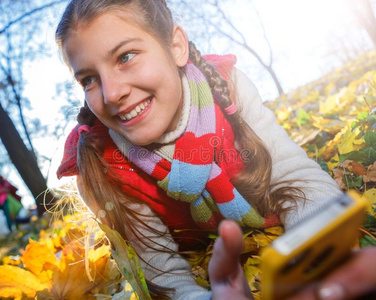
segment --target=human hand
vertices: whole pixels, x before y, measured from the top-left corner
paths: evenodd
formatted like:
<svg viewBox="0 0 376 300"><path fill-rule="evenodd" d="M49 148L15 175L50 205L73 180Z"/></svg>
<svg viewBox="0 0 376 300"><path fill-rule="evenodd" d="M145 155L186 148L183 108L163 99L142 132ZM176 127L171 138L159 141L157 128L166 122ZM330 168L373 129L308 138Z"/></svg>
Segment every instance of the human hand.
<svg viewBox="0 0 376 300"><path fill-rule="evenodd" d="M239 259L243 245L243 241L242 232L239 226L233 221L226 220L221 222L219 229L219 233L220 237L215 241L212 258L209 263L209 275L213 294L212 297L213 300L224 300L233 299L240 300L253 299L252 294L241 266Z"/></svg>
<svg viewBox="0 0 376 300"><path fill-rule="evenodd" d="M370 247L358 250L354 250L352 257L341 266L335 270L321 282L314 283L298 293L288 298L288 300L337 300L360 299L376 299L376 295L370 298L362 298L363 296L376 291L376 247Z"/></svg>

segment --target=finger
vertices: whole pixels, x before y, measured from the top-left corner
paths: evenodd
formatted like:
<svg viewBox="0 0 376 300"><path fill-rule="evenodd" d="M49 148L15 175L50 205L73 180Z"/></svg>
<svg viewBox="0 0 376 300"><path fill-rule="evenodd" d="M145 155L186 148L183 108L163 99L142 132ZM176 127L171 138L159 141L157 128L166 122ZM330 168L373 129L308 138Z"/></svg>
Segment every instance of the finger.
<svg viewBox="0 0 376 300"><path fill-rule="evenodd" d="M376 272L374 271L376 268L376 247L361 249L355 253L353 257L348 260L345 264L337 269L320 283L315 283L292 297L288 298L290 300L295 300L302 299L309 300L313 299L328 300L337 300L356 299L369 293L375 289L376 285Z"/></svg>
<svg viewBox="0 0 376 300"><path fill-rule="evenodd" d="M317 283L314 283L304 289L298 293L292 295L286 298L285 300L317 300L316 295L317 287Z"/></svg>
<svg viewBox="0 0 376 300"><path fill-rule="evenodd" d="M253 300L252 294L251 296L248 296L243 293L236 290L223 285L216 288L213 292L211 300L227 300L231 299L238 300Z"/></svg>
<svg viewBox="0 0 376 300"><path fill-rule="evenodd" d="M239 261L243 246L243 241L242 232L237 223L227 220L222 222L219 227L219 234L220 236L215 243L212 257L209 263L209 275L213 292L213 299L229 299L224 295L231 294L233 299L253 299L252 294Z"/></svg>
<svg viewBox="0 0 376 300"><path fill-rule="evenodd" d="M214 245L213 254L209 264L209 271L211 282L217 282L226 281L230 278L236 276L239 271L239 258L243 245L243 241L242 234L241 230L238 225L234 222L226 220L222 222L219 227L219 234L220 236L217 240Z"/></svg>
<svg viewBox="0 0 376 300"><path fill-rule="evenodd" d="M352 258L343 266L326 278L323 284L321 284L318 290L318 297L323 300L346 299L353 299L374 291L376 286L376 247L371 247L369 248L365 248L356 252Z"/></svg>

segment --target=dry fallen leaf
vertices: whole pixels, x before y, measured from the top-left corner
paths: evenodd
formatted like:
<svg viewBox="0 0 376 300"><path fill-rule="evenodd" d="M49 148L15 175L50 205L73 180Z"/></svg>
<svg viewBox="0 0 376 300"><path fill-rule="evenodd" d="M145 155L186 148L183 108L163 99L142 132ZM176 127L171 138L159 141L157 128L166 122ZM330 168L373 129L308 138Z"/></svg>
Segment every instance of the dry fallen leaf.
<svg viewBox="0 0 376 300"><path fill-rule="evenodd" d="M53 270L55 268L59 265L59 260L55 256L54 252L44 244L34 241L30 239L28 244L21 258L21 260L25 268L32 272L32 273L38 277L41 282L46 283L50 281L52 276Z"/></svg>
<svg viewBox="0 0 376 300"><path fill-rule="evenodd" d="M363 176L363 181L366 182L376 182L376 162L373 163L373 164L369 166L364 177Z"/></svg>
<svg viewBox="0 0 376 300"><path fill-rule="evenodd" d="M0 298L3 299L5 298L22 299L22 296L25 295L30 298L34 298L37 292L42 290L48 287L48 284L44 283L41 283L37 276L28 271L18 267L9 265L0 266Z"/></svg>

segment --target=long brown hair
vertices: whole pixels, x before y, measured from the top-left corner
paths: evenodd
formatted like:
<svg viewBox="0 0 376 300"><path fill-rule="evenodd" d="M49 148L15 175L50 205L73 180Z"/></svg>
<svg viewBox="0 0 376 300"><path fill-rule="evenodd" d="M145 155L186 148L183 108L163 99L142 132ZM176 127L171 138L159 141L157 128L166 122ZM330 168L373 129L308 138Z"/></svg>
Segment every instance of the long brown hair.
<svg viewBox="0 0 376 300"><path fill-rule="evenodd" d="M231 79L227 81L216 71L212 65L205 60L192 42L189 45L190 55L190 59L205 75L213 92L220 96L219 104L230 123L235 135L235 139L240 147L239 151L247 154L242 157L245 167L239 174L232 179L234 185L244 198L256 208L261 215L266 216L270 214L275 214L279 215L293 207L283 207L283 204L288 201L295 201L298 199L304 199L304 194L300 189L289 186L290 182L279 182L278 185L287 185L275 189L271 183L272 160L269 151L261 140L252 129L244 120L240 110L230 115L226 114L225 109L230 106L233 102L237 103L236 94L236 88Z"/></svg>
<svg viewBox="0 0 376 300"><path fill-rule="evenodd" d="M154 247L137 229L136 223L140 223L161 236L166 233L159 233L142 221L142 215L129 208L130 204L139 201L128 196L123 193L119 183L114 180L104 172L107 163L102 159L103 147L103 141L100 136L95 136L90 133L83 132L79 138L77 163L80 176L80 191L85 202L95 214L102 210L106 211L106 215L100 219L115 229L125 238L131 234L136 236L150 247ZM270 182L272 163L270 153L259 138L243 119L239 112L227 117L231 124L241 150L248 150L247 158L244 162L245 168L233 181L234 185L245 198L264 216L273 213L280 214L283 210L282 206L284 202L296 199L302 196L299 190L286 187L275 189L271 193L272 187ZM87 24L105 12L127 10L143 29L153 35L169 53L174 24L171 12L164 0L73 0L68 5L56 30L56 40L61 49L69 35L78 25ZM233 103L236 92L231 90L230 82L225 81L218 72L208 63L204 60L194 44L189 43L190 59L205 75L212 90L220 96L219 104L223 110ZM93 126L96 118L85 103L77 117L79 124ZM165 297L169 291L150 285L154 297ZM114 209L109 211L104 209L104 203L103 199L114 204Z"/></svg>

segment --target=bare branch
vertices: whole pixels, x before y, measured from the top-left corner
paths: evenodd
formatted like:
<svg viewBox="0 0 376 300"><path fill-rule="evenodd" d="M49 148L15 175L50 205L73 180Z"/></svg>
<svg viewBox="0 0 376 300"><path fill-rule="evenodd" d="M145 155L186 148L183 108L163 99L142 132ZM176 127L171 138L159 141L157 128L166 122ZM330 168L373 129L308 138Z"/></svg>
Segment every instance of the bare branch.
<svg viewBox="0 0 376 300"><path fill-rule="evenodd" d="M246 40L245 36L241 33L239 29L237 29L233 23L227 16L219 5L218 0L215 0L214 3L216 9L228 26L240 37L242 41L235 39L234 37L217 26L210 20L211 25L216 27L218 32L229 39L242 47L252 54L259 62L270 74L277 88L279 95L282 95L284 92L279 80L272 67L272 55L270 54L270 64L266 64L258 53L251 47L249 45ZM264 29L264 36L266 39L266 34ZM269 43L270 52L271 54L271 48Z"/></svg>
<svg viewBox="0 0 376 300"><path fill-rule="evenodd" d="M273 57L272 48L268 37L266 31L265 27L259 12L254 5L252 1L251 4L252 5L255 12L259 21L259 23L261 26L263 33L264 39L266 42L268 46L269 52L270 61L269 66L272 66L273 62Z"/></svg>
<svg viewBox="0 0 376 300"><path fill-rule="evenodd" d="M61 3L66 2L66 0L58 0L48 4L38 7L24 14L12 21L7 24L4 28L0 29L0 35L2 34L10 28L10 27L26 18L27 17L32 15L33 14L43 10L50 7Z"/></svg>

